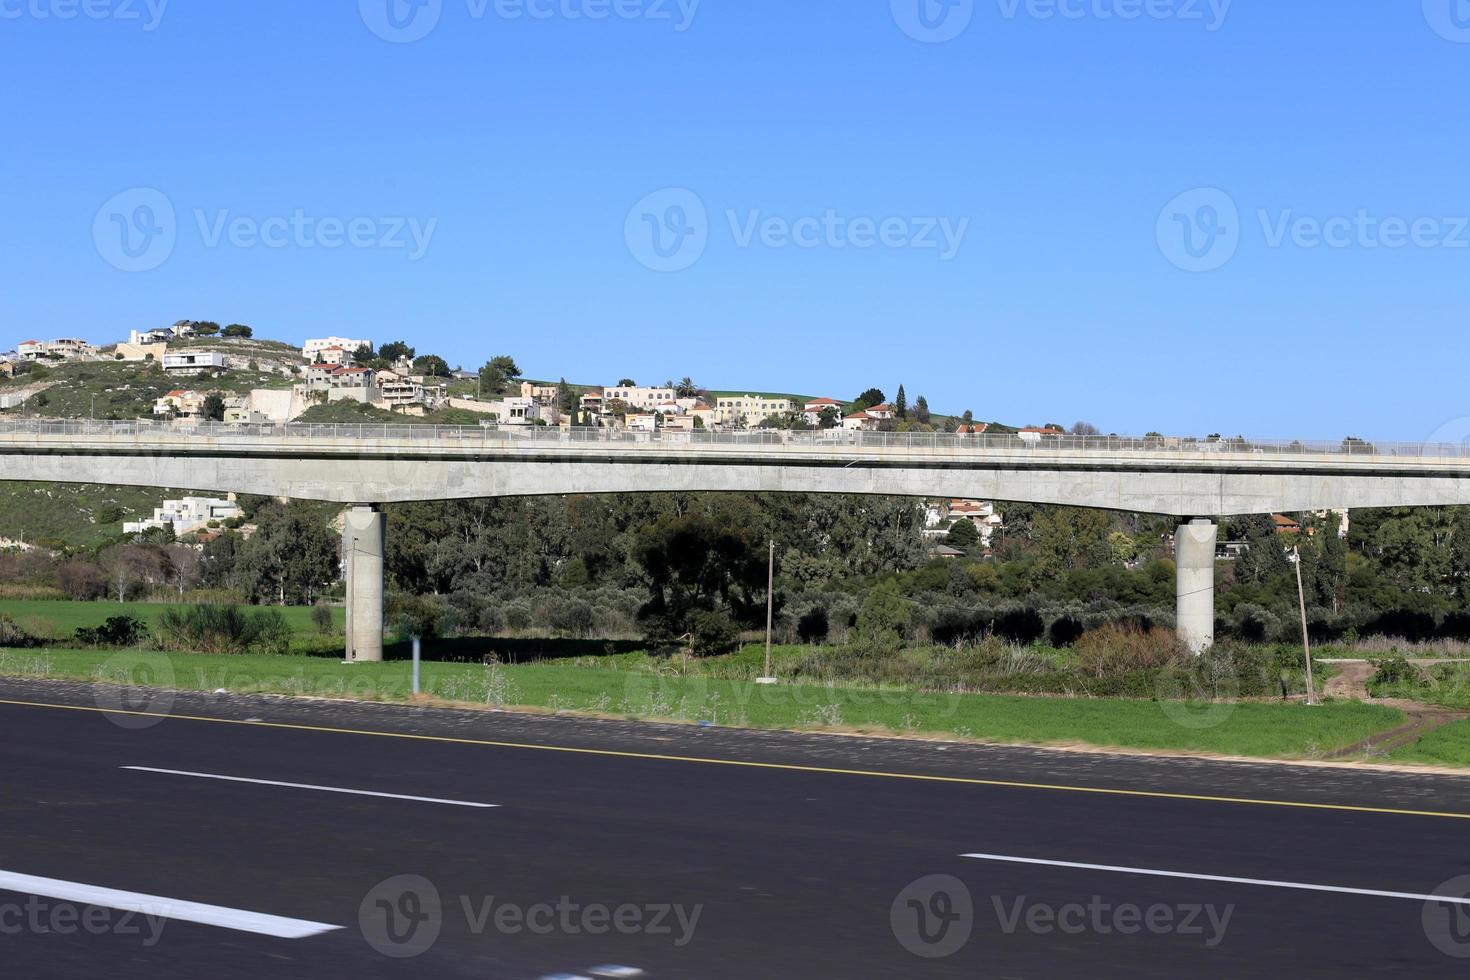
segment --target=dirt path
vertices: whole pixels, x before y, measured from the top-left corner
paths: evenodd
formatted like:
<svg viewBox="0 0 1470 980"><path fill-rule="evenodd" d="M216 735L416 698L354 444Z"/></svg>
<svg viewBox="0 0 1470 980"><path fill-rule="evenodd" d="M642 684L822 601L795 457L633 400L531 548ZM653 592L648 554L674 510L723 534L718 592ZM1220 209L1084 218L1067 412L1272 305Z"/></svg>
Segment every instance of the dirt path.
<svg viewBox="0 0 1470 980"><path fill-rule="evenodd" d="M1326 683L1323 694L1328 697L1354 700L1396 708L1405 712L1409 719L1406 724L1390 731L1377 734L1358 743L1328 754L1326 758L1337 759L1364 756L1385 756L1395 750L1417 742L1425 734L1444 725L1470 717L1470 712L1452 710L1415 701L1391 698L1373 699L1366 686L1376 670L1368 661L1348 661L1336 663L1337 671ZM1434 660L1415 660L1416 665L1427 666L1441 661Z"/></svg>

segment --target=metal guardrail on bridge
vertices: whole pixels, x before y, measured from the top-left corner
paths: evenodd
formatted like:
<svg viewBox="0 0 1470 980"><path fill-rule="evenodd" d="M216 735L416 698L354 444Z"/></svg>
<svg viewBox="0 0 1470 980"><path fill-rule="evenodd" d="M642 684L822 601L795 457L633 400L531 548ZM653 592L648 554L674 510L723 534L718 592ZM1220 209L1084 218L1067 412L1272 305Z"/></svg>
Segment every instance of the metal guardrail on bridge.
<svg viewBox="0 0 1470 980"><path fill-rule="evenodd" d="M1186 437L1139 437L990 432L973 435L933 432L879 432L832 429L804 431L762 429L749 431L669 430L643 431L586 427L558 428L538 426L451 426L428 424L325 424L311 423L249 424L131 421L0 419L0 443L7 436L79 438L167 438L180 436L208 439L379 441L485 446L651 444L674 447L804 448L946 452L1017 451L1088 453L1270 454L1280 456L1320 455L1370 457L1470 459L1470 443L1382 443L1354 440L1336 442L1245 439L1197 439Z"/></svg>

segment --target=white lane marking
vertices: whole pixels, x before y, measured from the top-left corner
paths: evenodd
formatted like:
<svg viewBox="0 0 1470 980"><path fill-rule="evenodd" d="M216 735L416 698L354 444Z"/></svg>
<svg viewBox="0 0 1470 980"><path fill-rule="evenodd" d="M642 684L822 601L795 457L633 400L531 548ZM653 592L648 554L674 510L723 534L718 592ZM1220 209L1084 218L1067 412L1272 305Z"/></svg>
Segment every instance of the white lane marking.
<svg viewBox="0 0 1470 980"><path fill-rule="evenodd" d="M1470 905L1470 897L1457 897L1441 895L1411 893L1260 879L1203 874L1039 859L987 854L974 853L959 855L964 858L986 861L1046 866L1217 882L1290 889L1423 901L1432 901L1461 905Z"/></svg>
<svg viewBox="0 0 1470 980"><path fill-rule="evenodd" d="M640 968L618 965L604 965L592 968L589 972L593 977L604 978L615 978L615 980L626 980L643 976L645 972Z"/></svg>
<svg viewBox="0 0 1470 980"><path fill-rule="evenodd" d="M299 939L343 929L339 926L90 885L8 872L0 871L0 890L20 893L90 906L110 908L156 918L183 921L285 939Z"/></svg>
<svg viewBox="0 0 1470 980"><path fill-rule="evenodd" d="M135 766L122 766L123 770L191 777L326 792L476 808L496 808L500 805L406 795L309 784L303 784L224 775Z"/></svg>

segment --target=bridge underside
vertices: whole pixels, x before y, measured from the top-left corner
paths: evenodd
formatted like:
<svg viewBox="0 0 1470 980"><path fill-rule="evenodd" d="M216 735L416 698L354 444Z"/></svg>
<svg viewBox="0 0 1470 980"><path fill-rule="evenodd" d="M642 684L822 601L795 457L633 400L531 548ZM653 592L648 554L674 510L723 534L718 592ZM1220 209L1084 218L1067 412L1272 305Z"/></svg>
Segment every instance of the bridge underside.
<svg viewBox="0 0 1470 980"><path fill-rule="evenodd" d="M33 452L17 447L0 454L0 479L68 483L92 483L246 493L358 505L348 515L344 533L348 610L348 660L381 660L383 641L383 518L377 506L391 502L569 494L681 492L771 492L971 498L1073 506L1178 516L1187 520L1176 536L1178 625L1181 636L1197 652L1213 641L1215 517L1230 515L1397 506L1470 504L1470 468L1441 466L1430 460L1313 460L1310 467L1286 459L1180 460L1103 460L1003 454L939 458L832 456L743 457L733 454L676 459L657 452L597 451L590 447L564 454L415 451L385 453L241 452L160 450L152 454L52 447Z"/></svg>

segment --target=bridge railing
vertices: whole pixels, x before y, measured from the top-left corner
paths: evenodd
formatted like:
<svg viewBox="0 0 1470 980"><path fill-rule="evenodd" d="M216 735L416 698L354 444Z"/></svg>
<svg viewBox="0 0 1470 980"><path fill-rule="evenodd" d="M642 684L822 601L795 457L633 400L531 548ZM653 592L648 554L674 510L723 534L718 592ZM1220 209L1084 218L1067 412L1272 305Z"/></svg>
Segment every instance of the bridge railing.
<svg viewBox="0 0 1470 980"><path fill-rule="evenodd" d="M746 431L657 429L652 431L585 427L560 428L528 425L445 426L429 424L243 423L14 419L0 418L0 438L29 436L85 439L110 438L244 440L357 441L368 443L523 448L537 445L642 444L676 449L703 447L911 451L915 452L1020 451L1043 453L1117 453L1309 455L1411 458L1470 458L1470 442L1429 444L1348 440L1333 442L1271 439L1198 439L1187 437L1047 434L994 432L970 435L934 432L881 432L839 429L807 431L763 429Z"/></svg>

